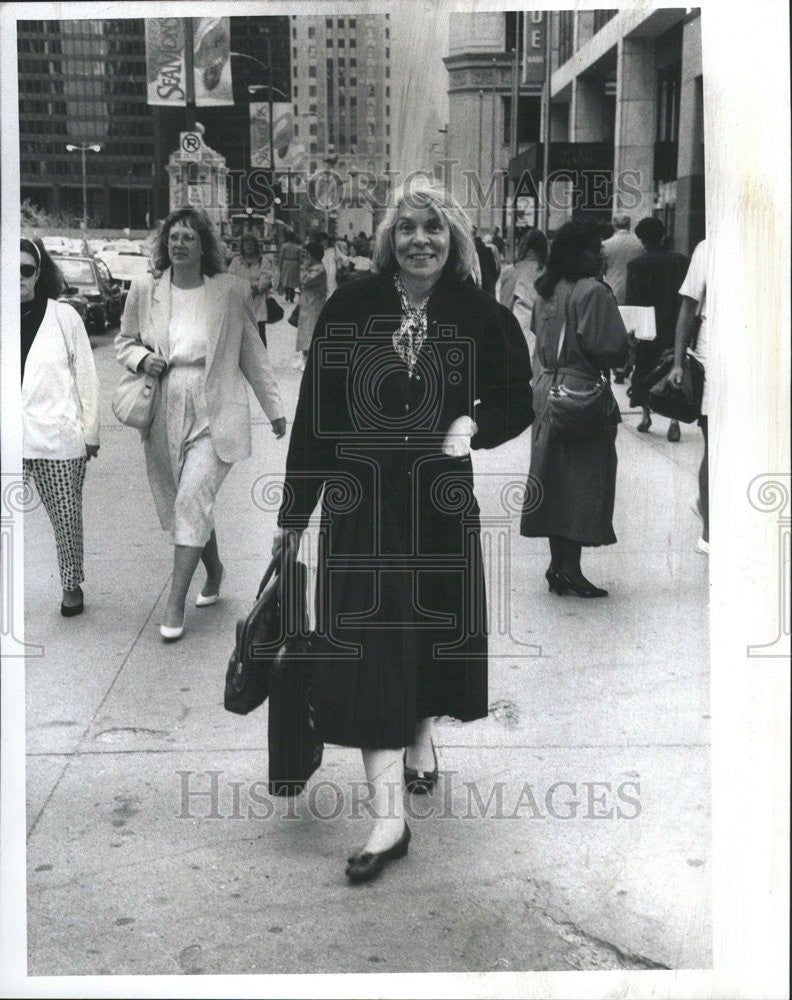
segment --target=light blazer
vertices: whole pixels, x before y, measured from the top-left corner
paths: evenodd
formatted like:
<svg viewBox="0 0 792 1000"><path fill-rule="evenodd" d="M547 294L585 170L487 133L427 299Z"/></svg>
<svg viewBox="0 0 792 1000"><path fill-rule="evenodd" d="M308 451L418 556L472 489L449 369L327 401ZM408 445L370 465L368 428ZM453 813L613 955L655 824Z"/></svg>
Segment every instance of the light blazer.
<svg viewBox="0 0 792 1000"><path fill-rule="evenodd" d="M229 464L251 455L251 421L245 380L249 383L260 405L270 421L284 416L280 394L269 363L268 354L259 337L249 283L227 273L205 278L208 334L205 373L205 388L209 426L213 444L219 457ZM115 345L118 362L134 372L147 353L157 350L168 360L168 331L171 307L171 269L167 268L158 279L149 274L132 282Z"/></svg>

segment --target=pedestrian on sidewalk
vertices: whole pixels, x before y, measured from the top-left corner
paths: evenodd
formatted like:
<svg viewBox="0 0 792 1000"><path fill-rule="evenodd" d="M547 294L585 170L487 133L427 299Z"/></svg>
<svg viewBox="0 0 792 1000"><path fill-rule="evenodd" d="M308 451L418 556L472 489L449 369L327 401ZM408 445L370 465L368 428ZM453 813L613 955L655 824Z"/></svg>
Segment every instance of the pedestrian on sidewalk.
<svg viewBox="0 0 792 1000"><path fill-rule="evenodd" d="M84 581L82 499L87 462L99 452L99 383L88 336L80 316L72 306L56 301L64 286L63 276L39 240L22 239L20 245L22 418L23 440L23 481L26 491L33 479L54 531L62 592L61 614L66 618L81 614L85 608L80 584Z"/></svg>
<svg viewBox="0 0 792 1000"><path fill-rule="evenodd" d="M644 246L644 253L630 260L627 266L625 304L654 308L656 335L654 341L636 341L634 347L635 364L628 393L632 407L642 406L643 416L636 429L643 433L648 432L652 424L646 378L659 362L662 353L673 348L680 299L678 291L687 271L688 260L685 255L664 246L665 228L661 220L651 217L640 220L634 232ZM669 442L680 441L680 430L678 421L671 420L667 434Z"/></svg>
<svg viewBox="0 0 792 1000"><path fill-rule="evenodd" d="M556 382L574 394L591 390L605 371L624 363L628 353L628 339L613 292L599 279L601 244L597 228L587 223L567 223L559 230L551 246L546 269L536 283L537 296L532 323L542 373L535 382L536 421L533 427L530 469L520 533L526 537L548 537L551 557L546 575L550 591L562 595L569 593L588 598L606 597L608 592L585 579L580 566L582 547L609 545L617 542L612 523L617 463L615 441L620 414L609 384L604 387L612 402L607 420L589 434L572 439L558 434L549 424L547 408L550 389Z"/></svg>
<svg viewBox="0 0 792 1000"><path fill-rule="evenodd" d="M295 234L289 229L280 250L279 267L279 293L284 294L287 303L293 303L295 299L295 291L299 286L299 278L301 253L299 245L295 241Z"/></svg>
<svg viewBox="0 0 792 1000"><path fill-rule="evenodd" d="M309 241L304 248L302 266L300 276L300 297L296 344L296 352L292 367L304 369L315 326L327 298L327 273L323 264L324 248L319 241Z"/></svg>
<svg viewBox="0 0 792 1000"><path fill-rule="evenodd" d="M631 220L627 214L620 214L613 217L613 235L602 242L603 277L612 290L619 305L625 304L627 273L627 268L629 261L643 253L643 247L639 239L630 232ZM614 381L619 384L623 383L633 362L629 356L626 366L614 369Z"/></svg>
<svg viewBox="0 0 792 1000"><path fill-rule="evenodd" d="M249 283L253 300L254 311L261 340L265 347L267 346L266 333L266 325L268 318L267 298L272 288L273 280L273 265L270 256L262 253L259 241L255 235L249 233L242 236L240 240L240 254L233 259L229 267L229 273L239 276Z"/></svg>
<svg viewBox="0 0 792 1000"><path fill-rule="evenodd" d="M351 856L345 873L353 883L374 879L387 861L406 855L411 833L404 820L404 791L430 793L439 776L432 734L433 718L445 714L466 722L487 716L487 644L484 578L470 448L493 448L524 431L533 418L529 356L518 322L496 300L467 281L476 260L469 222L455 198L438 186L399 188L378 230L374 261L377 272L340 288L323 309L312 341L289 445L284 493L272 552L295 551L321 493L323 541L318 571L312 700L317 736L324 741L361 748L375 820L364 848Z"/></svg>
<svg viewBox="0 0 792 1000"><path fill-rule="evenodd" d="M535 337L531 329L531 321L534 303L537 296L535 282L545 268L548 252L548 243L544 234L538 229L532 228L525 233L520 242L517 252L515 264L502 270L499 292L499 301L513 312L521 327L529 348L535 379L538 374L535 363Z"/></svg>
<svg viewBox="0 0 792 1000"><path fill-rule="evenodd" d="M696 552L709 555L709 496L708 473L708 414L709 380L707 372L709 337L707 322L707 241L703 240L696 247L691 258L689 269L679 290L682 300L676 325L674 366L668 376L675 385L682 385L682 362L687 346L695 340L693 354L704 368L705 376L701 413L698 423L703 435L704 451L699 470L699 495L695 502L695 507L702 522L702 533L696 545Z"/></svg>
<svg viewBox="0 0 792 1000"><path fill-rule="evenodd" d="M259 337L249 282L225 273L216 236L206 215L189 207L172 212L164 222L157 241L154 263L161 276L146 275L132 282L115 345L117 358L127 369L160 376L160 397L150 429L143 435L148 478L160 523L172 536L174 547L173 579L160 629L164 641L175 641L183 636L186 595L199 560L204 563L208 577L195 603L200 608L217 602L224 568L219 554L213 515L216 496L233 463L251 455L251 427L245 380L250 384L277 437L284 437L286 426L281 400L265 349Z"/></svg>

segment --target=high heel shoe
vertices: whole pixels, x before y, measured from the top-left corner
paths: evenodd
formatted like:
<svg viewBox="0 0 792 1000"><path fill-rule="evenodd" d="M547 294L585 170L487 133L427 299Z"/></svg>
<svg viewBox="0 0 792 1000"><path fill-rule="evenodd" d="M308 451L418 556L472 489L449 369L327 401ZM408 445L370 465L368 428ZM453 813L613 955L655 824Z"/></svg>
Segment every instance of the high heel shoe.
<svg viewBox="0 0 792 1000"><path fill-rule="evenodd" d="M160 625L160 635L165 642L174 642L182 638L185 630L183 624L178 627L171 627L163 625Z"/></svg>
<svg viewBox="0 0 792 1000"><path fill-rule="evenodd" d="M650 416L645 416L637 426L637 431L643 433L648 432L651 426L652 421Z"/></svg>
<svg viewBox="0 0 792 1000"><path fill-rule="evenodd" d="M549 590L551 593L555 593L562 596L565 592L565 588L559 578L559 574L551 569L548 569L545 575L548 582Z"/></svg>
<svg viewBox="0 0 792 1000"><path fill-rule="evenodd" d="M350 882L359 883L371 881L381 874L386 862L404 857L407 853L411 835L410 829L405 821L403 834L393 846L382 852L363 852L354 855L348 859L345 873Z"/></svg>
<svg viewBox="0 0 792 1000"><path fill-rule="evenodd" d="M60 609L62 617L73 617L82 614L84 610L83 592L79 586L68 593L79 593L79 600L77 604L68 604L62 603Z"/></svg>
<svg viewBox="0 0 792 1000"><path fill-rule="evenodd" d="M224 568L220 574L216 593L207 595L200 593L197 596L195 602L196 607L205 607L214 605L219 601L220 595L220 588L224 573Z"/></svg>
<svg viewBox="0 0 792 1000"><path fill-rule="evenodd" d="M556 573L556 583L565 590L568 590L580 597L589 598L598 598L608 596L608 591L602 588L598 588L581 576L581 582L573 579L565 573Z"/></svg>
<svg viewBox="0 0 792 1000"><path fill-rule="evenodd" d="M438 762L435 747L432 740L432 748L434 760L434 767L432 771L425 771L421 772L407 766L406 761L406 748L403 757L405 786L408 792L415 794L428 794L432 792L437 783L439 774Z"/></svg>

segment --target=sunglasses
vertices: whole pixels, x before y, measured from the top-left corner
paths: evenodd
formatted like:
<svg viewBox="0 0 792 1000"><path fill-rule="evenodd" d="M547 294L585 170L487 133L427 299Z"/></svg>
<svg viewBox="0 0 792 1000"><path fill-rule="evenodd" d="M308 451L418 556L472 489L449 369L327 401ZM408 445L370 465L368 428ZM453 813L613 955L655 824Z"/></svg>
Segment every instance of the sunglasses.
<svg viewBox="0 0 792 1000"><path fill-rule="evenodd" d="M37 271L37 267L33 265L27 264L20 264L20 274L22 278L30 278L34 276Z"/></svg>

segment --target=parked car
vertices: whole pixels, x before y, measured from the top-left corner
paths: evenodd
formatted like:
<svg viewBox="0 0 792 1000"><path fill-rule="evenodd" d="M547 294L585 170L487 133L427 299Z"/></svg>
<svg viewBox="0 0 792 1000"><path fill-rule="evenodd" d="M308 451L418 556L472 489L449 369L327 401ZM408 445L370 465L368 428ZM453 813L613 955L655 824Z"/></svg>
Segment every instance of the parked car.
<svg viewBox="0 0 792 1000"><path fill-rule="evenodd" d="M99 259L105 263L112 273L114 279L121 287L122 298L121 305L123 309L132 279L146 273L151 269L151 258L146 254L136 250L115 250L105 250L98 254Z"/></svg>
<svg viewBox="0 0 792 1000"><path fill-rule="evenodd" d="M64 253L82 255L90 253L90 249L87 241L81 237L53 236L43 236L42 241L44 246L50 254L55 253Z"/></svg>
<svg viewBox="0 0 792 1000"><path fill-rule="evenodd" d="M105 263L89 255L76 255L53 252L51 255L61 269L66 283L89 302L85 324L89 333L98 334L104 333L108 326L116 326L120 320L122 308L122 293L120 285L113 278Z"/></svg>
<svg viewBox="0 0 792 1000"><path fill-rule="evenodd" d="M80 294L76 287L67 284L66 287L59 297L59 301L64 302L72 306L79 314L84 326L88 329L89 323L89 302L84 296Z"/></svg>

